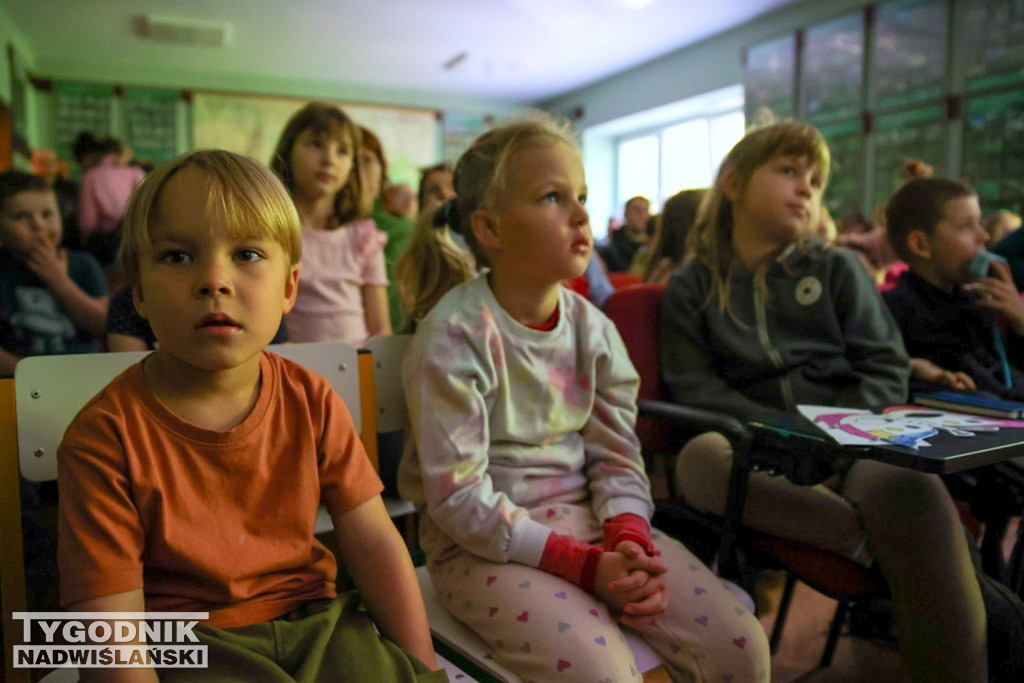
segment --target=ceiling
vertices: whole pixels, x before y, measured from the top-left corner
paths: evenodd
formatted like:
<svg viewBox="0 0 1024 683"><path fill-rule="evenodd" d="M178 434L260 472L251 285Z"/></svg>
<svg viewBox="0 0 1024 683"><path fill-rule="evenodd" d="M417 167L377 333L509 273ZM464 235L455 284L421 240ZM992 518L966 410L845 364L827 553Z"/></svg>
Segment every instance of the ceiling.
<svg viewBox="0 0 1024 683"><path fill-rule="evenodd" d="M155 79L192 75L225 79L264 77L518 102L537 102L578 88L741 24L794 0L0 0L35 54L36 68L42 76L81 71L106 82L122 80L129 64L133 74L151 72ZM227 46L217 47L172 44L138 36L140 17L149 15L230 25ZM188 87L190 82L163 83L167 86Z"/></svg>

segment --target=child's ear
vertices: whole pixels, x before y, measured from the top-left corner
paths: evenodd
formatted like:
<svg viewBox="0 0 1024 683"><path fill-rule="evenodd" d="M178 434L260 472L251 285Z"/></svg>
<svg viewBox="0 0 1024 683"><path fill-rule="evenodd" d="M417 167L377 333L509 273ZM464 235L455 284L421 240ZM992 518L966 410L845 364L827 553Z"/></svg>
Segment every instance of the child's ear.
<svg viewBox="0 0 1024 683"><path fill-rule="evenodd" d="M723 188L725 196L734 204L740 200L742 193L742 189L739 177L735 169L727 172L723 180Z"/></svg>
<svg viewBox="0 0 1024 683"><path fill-rule="evenodd" d="M470 224L477 241L482 247L491 250L495 250L500 249L501 243L497 220L491 212L485 209L477 209L471 216Z"/></svg>
<svg viewBox="0 0 1024 683"><path fill-rule="evenodd" d="M139 283L131 285L132 298L135 308L140 317L147 319L141 286Z"/></svg>
<svg viewBox="0 0 1024 683"><path fill-rule="evenodd" d="M294 265L290 267L287 275L285 285L285 296L283 314L287 314L292 308L296 300L298 287L299 275L299 265Z"/></svg>
<svg viewBox="0 0 1024 683"><path fill-rule="evenodd" d="M928 259L932 258L932 251L929 238L923 230L912 230L907 236L907 247L909 252L917 258Z"/></svg>

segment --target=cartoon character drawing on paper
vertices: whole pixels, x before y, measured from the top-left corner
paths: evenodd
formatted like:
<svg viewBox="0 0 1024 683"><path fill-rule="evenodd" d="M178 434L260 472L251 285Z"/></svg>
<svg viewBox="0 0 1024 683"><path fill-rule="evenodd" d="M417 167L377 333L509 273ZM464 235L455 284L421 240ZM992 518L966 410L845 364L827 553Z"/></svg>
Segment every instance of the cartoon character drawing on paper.
<svg viewBox="0 0 1024 683"><path fill-rule="evenodd" d="M972 437L981 432L992 432L1009 427L1024 427L1024 422L921 409L915 406L894 406L885 409L882 413L852 412L838 412L819 415L814 419L832 428L871 441L883 441L916 449L932 445L926 440L943 432L959 437Z"/></svg>

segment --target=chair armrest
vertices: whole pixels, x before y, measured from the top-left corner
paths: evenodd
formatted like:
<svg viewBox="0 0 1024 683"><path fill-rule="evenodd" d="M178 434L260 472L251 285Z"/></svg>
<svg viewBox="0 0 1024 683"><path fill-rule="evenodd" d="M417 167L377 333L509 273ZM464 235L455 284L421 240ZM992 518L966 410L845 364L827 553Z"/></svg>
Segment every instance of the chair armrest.
<svg viewBox="0 0 1024 683"><path fill-rule="evenodd" d="M735 578L745 587L753 586L747 577L741 576L746 563L737 553L736 542L743 510L745 506L751 463L750 458L752 438L751 430L737 418L722 413L650 399L640 399L637 403L640 416L661 420L675 426L721 433L732 443L734 454L727 494L726 506L721 533L721 543L718 554L719 572L725 578Z"/></svg>
<svg viewBox="0 0 1024 683"><path fill-rule="evenodd" d="M653 399L641 399L637 402L639 416L660 420L672 425L722 433L729 441L734 443L751 439L750 431L744 423L730 415Z"/></svg>
<svg viewBox="0 0 1024 683"><path fill-rule="evenodd" d="M720 433L732 443L734 455L727 492L726 506L721 532L722 536L718 559L720 572L723 577L738 579L744 587L750 584L752 577L744 575L746 562L736 554L739 550L736 543L747 498L751 470L762 469L785 476L796 484L805 485L820 483L834 472L837 464L849 456L842 453L839 447L822 440L793 433L791 437L783 437L781 433L752 424L748 424L730 415L657 400L641 399L637 403L639 416L659 420L674 426Z"/></svg>
<svg viewBox="0 0 1024 683"><path fill-rule="evenodd" d="M712 431L720 433L732 443L735 451L747 451L745 464L754 469L762 469L785 476L796 484L805 485L820 483L834 472L836 464L849 456L838 445L829 443L825 440L803 439L796 437L783 437L776 432L743 422L733 416L703 409L650 399L640 399L637 404L639 416L661 421L674 426L704 431Z"/></svg>

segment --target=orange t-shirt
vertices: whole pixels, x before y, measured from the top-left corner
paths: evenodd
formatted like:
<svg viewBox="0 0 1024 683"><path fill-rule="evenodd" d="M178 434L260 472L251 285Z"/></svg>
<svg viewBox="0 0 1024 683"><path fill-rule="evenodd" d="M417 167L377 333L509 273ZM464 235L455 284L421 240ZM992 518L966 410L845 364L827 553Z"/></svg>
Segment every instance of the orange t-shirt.
<svg viewBox="0 0 1024 683"><path fill-rule="evenodd" d="M225 433L201 429L178 418L154 396L139 363L126 370L85 406L68 428L58 452L60 503L59 567L62 605L143 587L146 611L209 611L209 625L226 628L271 620L313 599L335 597L336 560L312 535L320 500L334 518L379 494L383 487L366 456L346 407L324 378L274 354L265 352L261 360L262 383L256 405L243 422Z"/></svg>

